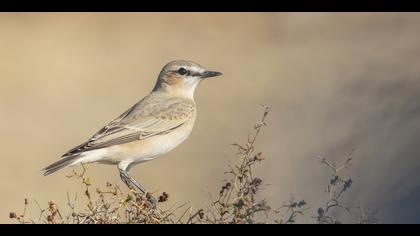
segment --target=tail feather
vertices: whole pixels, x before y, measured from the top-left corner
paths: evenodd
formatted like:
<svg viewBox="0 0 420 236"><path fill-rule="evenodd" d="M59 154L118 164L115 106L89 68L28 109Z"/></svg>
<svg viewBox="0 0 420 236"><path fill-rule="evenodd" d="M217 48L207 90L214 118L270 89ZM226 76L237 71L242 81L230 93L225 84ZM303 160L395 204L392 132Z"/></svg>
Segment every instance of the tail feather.
<svg viewBox="0 0 420 236"><path fill-rule="evenodd" d="M44 168L42 171L44 176L50 175L51 174L61 169L70 165L80 157L80 155L75 155L71 156L63 157L61 159Z"/></svg>

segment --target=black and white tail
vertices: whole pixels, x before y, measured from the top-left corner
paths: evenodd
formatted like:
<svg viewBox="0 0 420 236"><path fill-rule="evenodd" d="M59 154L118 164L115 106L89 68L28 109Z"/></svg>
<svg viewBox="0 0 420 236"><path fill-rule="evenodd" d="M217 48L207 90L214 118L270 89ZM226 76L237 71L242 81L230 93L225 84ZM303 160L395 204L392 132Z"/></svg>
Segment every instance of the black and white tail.
<svg viewBox="0 0 420 236"><path fill-rule="evenodd" d="M55 172L61 169L70 165L75 161L80 158L80 155L72 155L63 157L57 161L46 167L42 170L44 176L46 176Z"/></svg>

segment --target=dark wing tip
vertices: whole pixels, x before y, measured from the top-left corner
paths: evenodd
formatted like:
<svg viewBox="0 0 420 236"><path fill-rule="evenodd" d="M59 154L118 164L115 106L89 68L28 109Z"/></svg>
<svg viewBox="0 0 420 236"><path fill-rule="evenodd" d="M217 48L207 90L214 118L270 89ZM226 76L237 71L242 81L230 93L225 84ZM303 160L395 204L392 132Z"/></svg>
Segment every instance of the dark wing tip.
<svg viewBox="0 0 420 236"><path fill-rule="evenodd" d="M46 176L51 174L71 164L80 157L78 156L80 155L69 155L71 156L66 156L53 163L41 170L43 176Z"/></svg>

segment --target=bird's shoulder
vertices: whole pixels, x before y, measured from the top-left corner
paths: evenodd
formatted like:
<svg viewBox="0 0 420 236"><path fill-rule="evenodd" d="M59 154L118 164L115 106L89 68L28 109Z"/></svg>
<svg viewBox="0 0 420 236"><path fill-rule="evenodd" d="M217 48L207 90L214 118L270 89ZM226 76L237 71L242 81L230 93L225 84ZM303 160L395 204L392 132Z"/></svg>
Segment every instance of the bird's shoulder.
<svg viewBox="0 0 420 236"><path fill-rule="evenodd" d="M136 104L135 104L131 110L121 121L124 123L129 122L133 120L152 119L160 119L165 120L182 119L187 118L194 114L196 110L196 106L195 102L191 99L180 97L171 96L164 93L151 93Z"/></svg>

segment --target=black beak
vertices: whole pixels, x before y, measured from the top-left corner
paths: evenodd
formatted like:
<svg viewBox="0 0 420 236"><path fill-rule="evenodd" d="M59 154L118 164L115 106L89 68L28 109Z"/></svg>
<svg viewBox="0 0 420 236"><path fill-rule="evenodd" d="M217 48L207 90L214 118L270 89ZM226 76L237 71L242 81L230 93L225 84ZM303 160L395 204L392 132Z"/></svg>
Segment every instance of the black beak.
<svg viewBox="0 0 420 236"><path fill-rule="evenodd" d="M222 75L222 73L221 72L213 71L206 71L202 73L201 72L200 77L203 79L207 78L214 77Z"/></svg>

